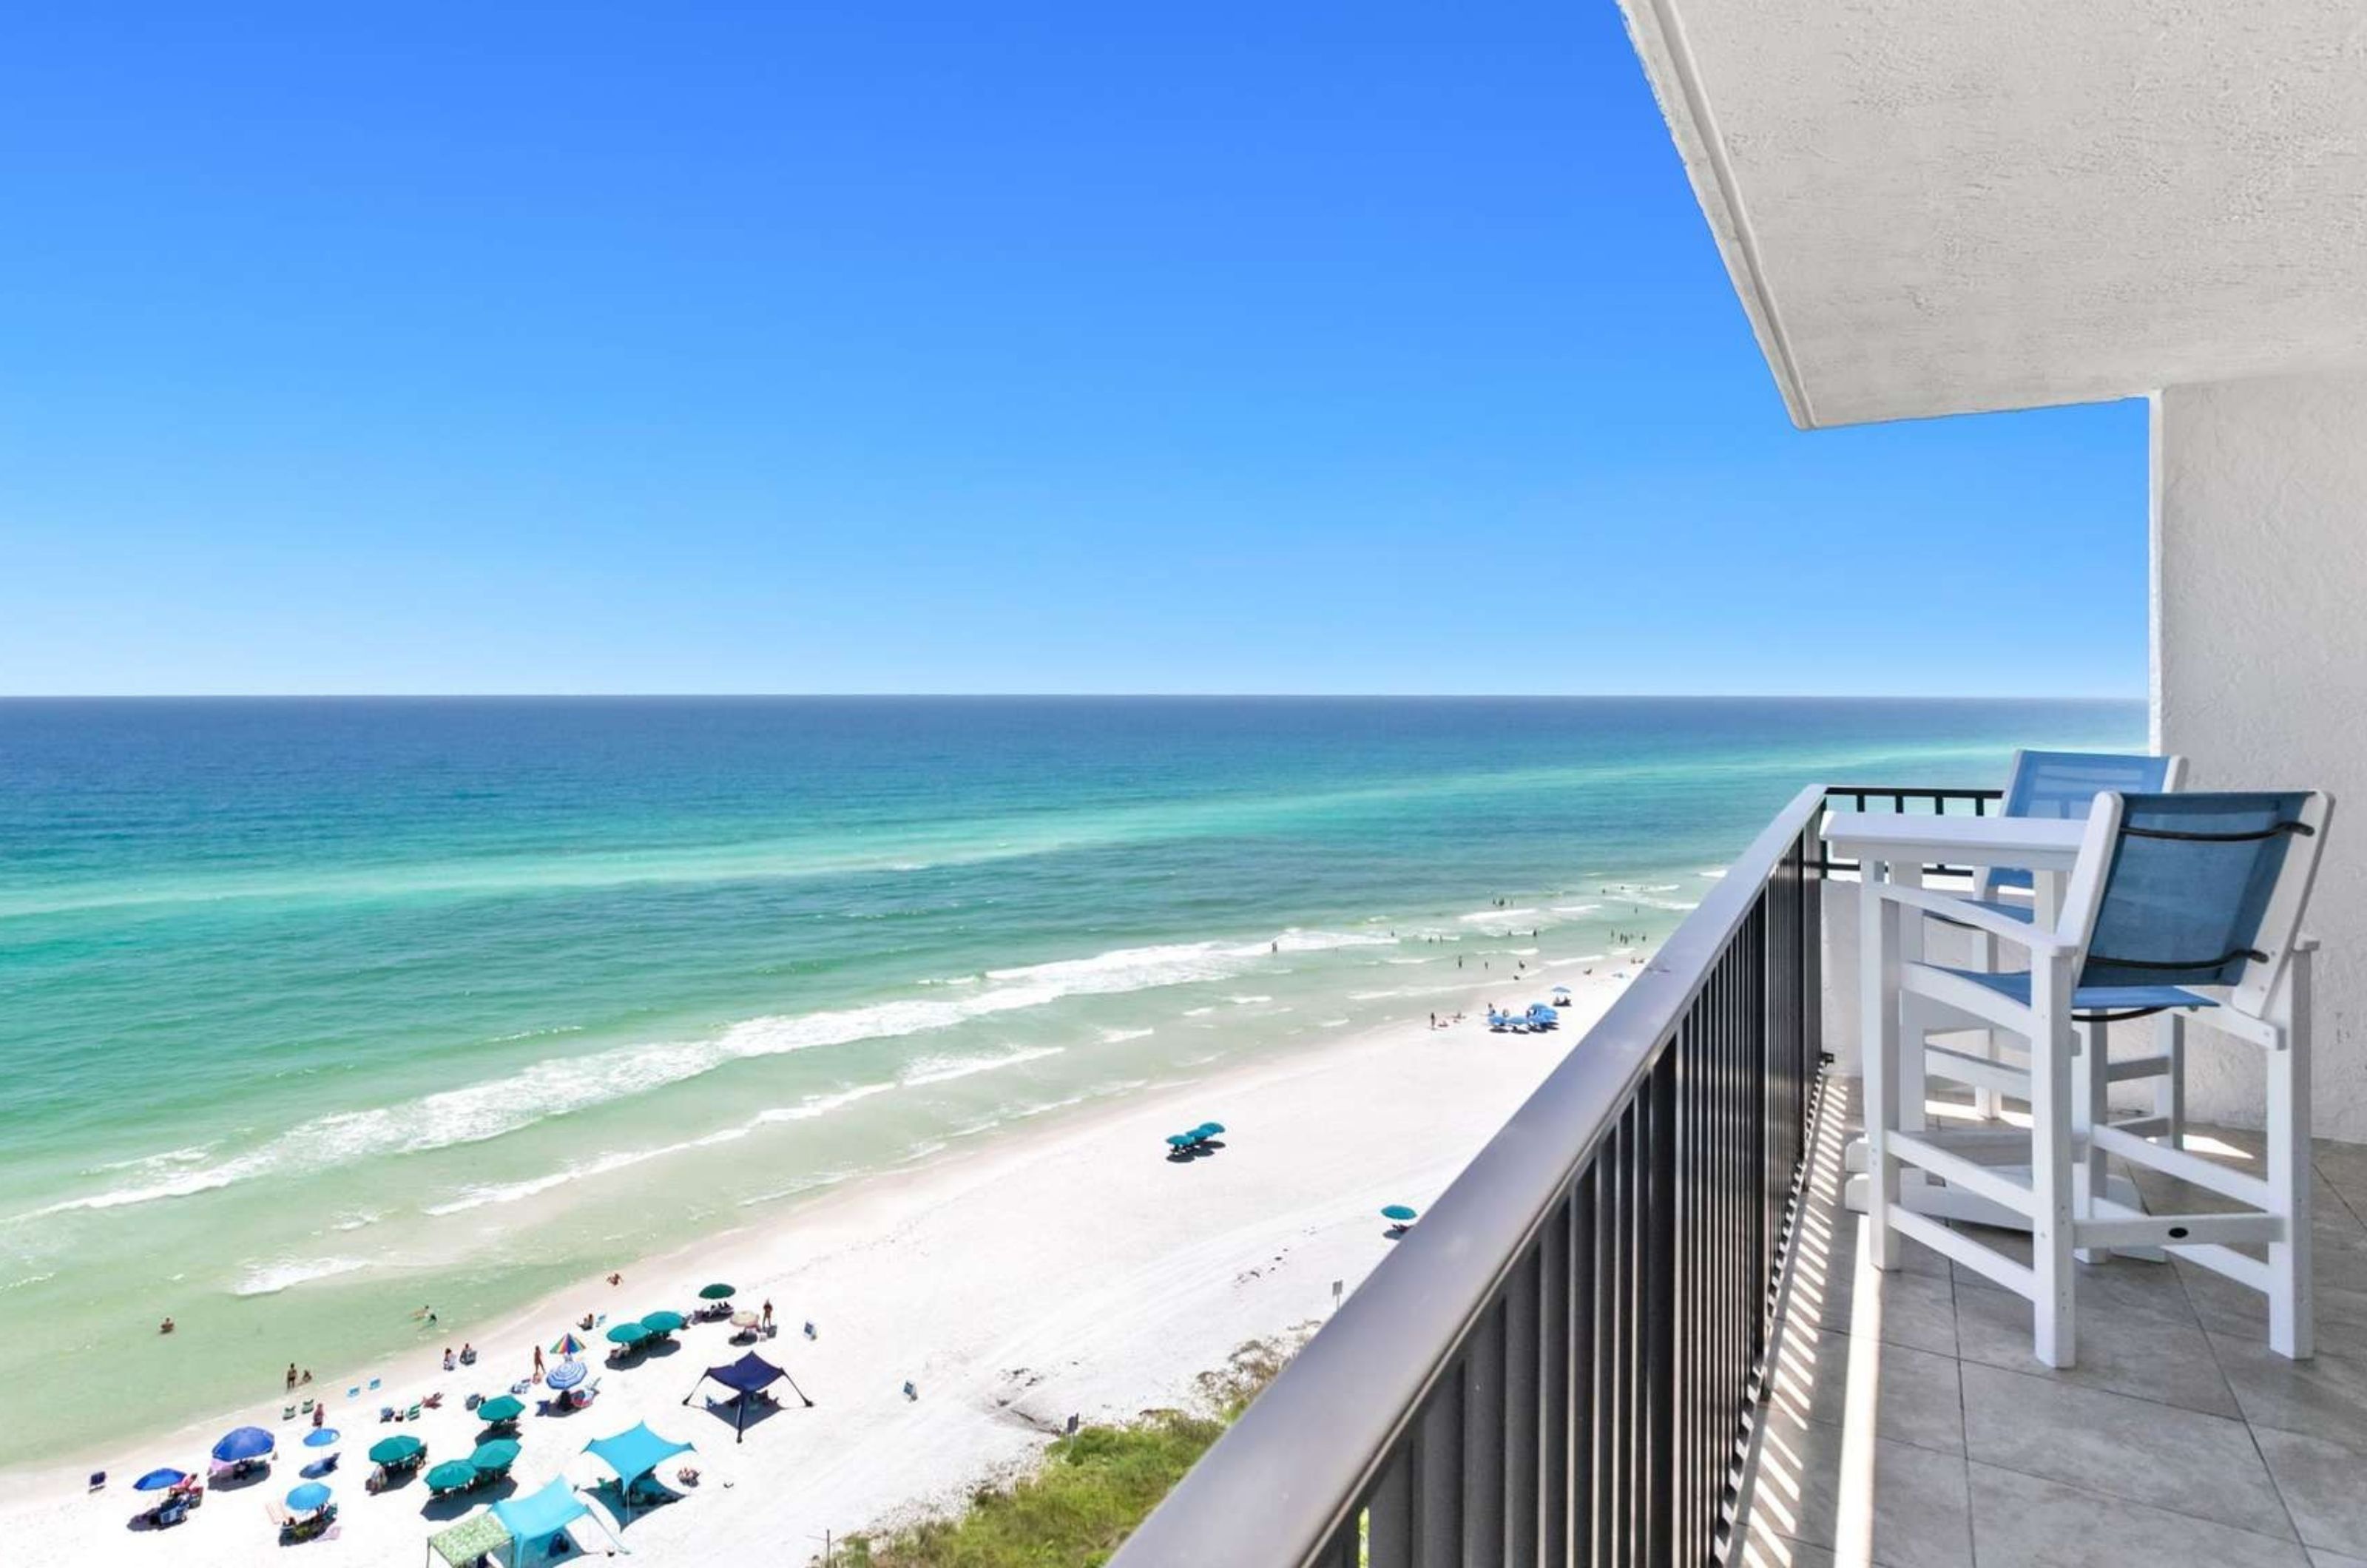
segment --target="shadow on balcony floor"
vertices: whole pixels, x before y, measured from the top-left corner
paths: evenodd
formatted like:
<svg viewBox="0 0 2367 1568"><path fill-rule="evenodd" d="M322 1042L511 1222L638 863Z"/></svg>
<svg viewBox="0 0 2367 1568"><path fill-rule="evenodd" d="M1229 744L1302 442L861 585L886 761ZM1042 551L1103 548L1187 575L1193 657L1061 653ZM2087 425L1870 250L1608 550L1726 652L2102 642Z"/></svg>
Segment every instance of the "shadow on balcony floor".
<svg viewBox="0 0 2367 1568"><path fill-rule="evenodd" d="M1904 1269L1885 1275L1860 1267L1859 1218L1839 1205L1843 1142L1856 1130L1852 1081L1832 1081L1811 1150L1810 1189L1778 1329L1775 1371L1744 1510L1738 1561L1751 1568L2367 1568L2367 1147L2320 1143L2315 1166L2318 1357L2289 1363L2268 1351L2261 1298L2199 1268L2117 1258L2079 1272L2078 1367L2053 1372L2032 1358L2028 1303L1909 1241ZM2258 1134L2206 1128L2189 1146L2257 1169ZM2149 1204L2214 1207L2180 1183L2141 1173Z"/></svg>

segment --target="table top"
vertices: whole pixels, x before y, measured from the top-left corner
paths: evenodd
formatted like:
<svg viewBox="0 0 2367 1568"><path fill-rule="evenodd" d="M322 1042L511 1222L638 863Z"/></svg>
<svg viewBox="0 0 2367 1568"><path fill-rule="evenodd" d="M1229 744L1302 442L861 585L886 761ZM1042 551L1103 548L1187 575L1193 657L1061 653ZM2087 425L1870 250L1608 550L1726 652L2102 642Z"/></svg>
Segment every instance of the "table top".
<svg viewBox="0 0 2367 1568"><path fill-rule="evenodd" d="M2074 867L2088 825L2084 820L2015 817L1983 817L1883 812L1828 812L1822 830L1823 839L1843 852L1856 857L1872 851L1877 860L1911 853L1917 858L1957 864L2010 864L2035 870L2067 870Z"/></svg>

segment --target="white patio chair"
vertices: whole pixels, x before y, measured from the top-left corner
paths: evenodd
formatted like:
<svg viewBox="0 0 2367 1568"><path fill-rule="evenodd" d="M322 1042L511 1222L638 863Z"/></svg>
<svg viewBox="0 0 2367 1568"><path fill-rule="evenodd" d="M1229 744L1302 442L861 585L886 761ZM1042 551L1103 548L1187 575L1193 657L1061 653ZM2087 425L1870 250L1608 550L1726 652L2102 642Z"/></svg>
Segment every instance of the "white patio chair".
<svg viewBox="0 0 2367 1568"><path fill-rule="evenodd" d="M2034 1351L2044 1365L2067 1368L2075 1359L2073 1251L2164 1248L2267 1294L2271 1348L2291 1358L2311 1355L2309 1102L2310 952L2299 932L2332 803L2323 793L2100 795L2055 926L1926 888L1878 883L1878 942L1866 958L1879 990L1880 1038L1867 1043L1868 1219L1876 1267L1895 1267L1901 1235L1920 1241L2034 1303ZM2106 1123L2103 1112L2111 1066L2101 1049L2074 1053L2076 1022L2154 1009L2210 1012L2214 1028L2263 1052L2268 1114L2265 1177L2252 1177ZM1903 1131L1898 1091L1902 1008L2014 1034L2029 1043L2031 1124L2027 1131ZM1900 1167L1912 1167L2029 1219L2033 1235L2029 1266L1898 1203ZM2030 953L2031 969L2011 975L1900 961L1899 919L1931 915L1956 919ZM2246 1206L2246 1213L2148 1214L2104 1195L2104 1164L2111 1156L2182 1179ZM2028 1169L1980 1163L1971 1153L2013 1136L2027 1138ZM2264 1259L2235 1250L2241 1243L2264 1246Z"/></svg>
<svg viewBox="0 0 2367 1568"><path fill-rule="evenodd" d="M2182 784L2187 761L2182 756L2017 750L2013 755L1999 816L2083 821L2100 793L2146 794L2176 792ZM2117 1124L2144 1135L2162 1134L2176 1145L2184 1133L2183 1014L2167 1010L2160 1014L2158 1051L2112 1063L2108 1077L2112 1083L2155 1077L2154 1116ZM2027 1067L2003 1074L1956 1070L1968 1054L1935 1045L1927 1049L1927 1075L1965 1084L1973 1089L1973 1113L1983 1122L1998 1119L2003 1097L2028 1100ZM1981 867L1975 870L1971 900L2013 918L2028 920L2034 908L2034 877L2027 868ZM1999 937L1976 930L1977 967L1995 972L2000 962ZM1972 1061L1999 1063L2001 1042L1994 1032L1984 1032ZM2108 1038L2108 1024L2095 1021L2085 1026L2083 1045L2101 1047Z"/></svg>

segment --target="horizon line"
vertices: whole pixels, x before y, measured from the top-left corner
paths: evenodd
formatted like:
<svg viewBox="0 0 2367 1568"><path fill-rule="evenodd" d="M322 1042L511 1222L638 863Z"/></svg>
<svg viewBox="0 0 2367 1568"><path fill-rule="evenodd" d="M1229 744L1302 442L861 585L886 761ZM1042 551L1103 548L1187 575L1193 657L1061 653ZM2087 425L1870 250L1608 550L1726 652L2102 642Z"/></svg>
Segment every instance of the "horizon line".
<svg viewBox="0 0 2367 1568"><path fill-rule="evenodd" d="M1734 701L1968 702L2147 702L2146 693L1959 693L1727 692L1254 692L934 691L753 692L665 690L576 692L482 691L413 692L214 692L0 693L0 702L481 701Z"/></svg>

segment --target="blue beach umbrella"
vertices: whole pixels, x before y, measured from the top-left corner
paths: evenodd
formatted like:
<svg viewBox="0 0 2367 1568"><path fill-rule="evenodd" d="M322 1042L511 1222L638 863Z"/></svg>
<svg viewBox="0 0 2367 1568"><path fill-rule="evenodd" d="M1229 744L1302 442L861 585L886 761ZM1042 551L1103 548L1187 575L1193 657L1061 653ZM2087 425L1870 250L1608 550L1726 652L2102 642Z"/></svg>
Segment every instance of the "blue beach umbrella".
<svg viewBox="0 0 2367 1568"><path fill-rule="evenodd" d="M252 1426L234 1429L222 1437L211 1450L214 1460L226 1463L253 1460L269 1454L275 1447L275 1440L269 1431Z"/></svg>
<svg viewBox="0 0 2367 1568"><path fill-rule="evenodd" d="M544 1381L549 1389L563 1391L573 1387L583 1382L588 1370L583 1362L571 1359L558 1363L548 1371Z"/></svg>
<svg viewBox="0 0 2367 1568"><path fill-rule="evenodd" d="M144 1492L168 1489L188 1480L187 1473L168 1467L152 1471L134 1483L134 1490Z"/></svg>
<svg viewBox="0 0 2367 1568"><path fill-rule="evenodd" d="M1202 1134L1213 1136L1224 1134L1226 1130L1223 1124L1214 1122L1208 1122L1201 1124L1196 1131Z"/></svg>
<svg viewBox="0 0 2367 1568"><path fill-rule="evenodd" d="M304 1446L317 1449L332 1445L339 1440L340 1434L337 1429L323 1427L311 1430L302 1440Z"/></svg>
<svg viewBox="0 0 2367 1568"><path fill-rule="evenodd" d="M1399 1224L1411 1224L1418 1216L1417 1210L1399 1202L1383 1207L1380 1212L1384 1217Z"/></svg>
<svg viewBox="0 0 2367 1568"><path fill-rule="evenodd" d="M1188 1146L1195 1141L1192 1135L1179 1134L1168 1135L1165 1140L1172 1148L1182 1149Z"/></svg>
<svg viewBox="0 0 2367 1568"><path fill-rule="evenodd" d="M286 1504L291 1510L301 1513L314 1512L327 1506L332 1496L331 1487L318 1482L309 1482L292 1488L286 1495Z"/></svg>

